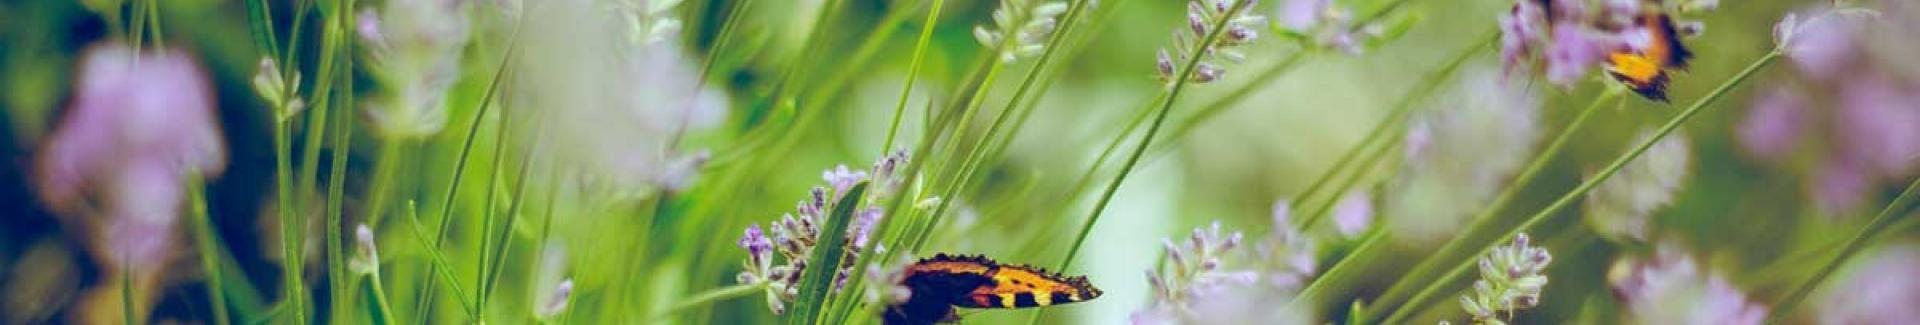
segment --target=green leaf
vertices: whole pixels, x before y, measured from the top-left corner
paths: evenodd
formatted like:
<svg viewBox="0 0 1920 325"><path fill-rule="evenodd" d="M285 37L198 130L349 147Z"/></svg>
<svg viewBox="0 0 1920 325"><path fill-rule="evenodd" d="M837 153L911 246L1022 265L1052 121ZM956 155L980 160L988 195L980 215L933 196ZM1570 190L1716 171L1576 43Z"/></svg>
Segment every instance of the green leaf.
<svg viewBox="0 0 1920 325"><path fill-rule="evenodd" d="M845 251L846 233L858 202L863 196L869 184L863 181L844 193L838 193L842 198L832 206L832 211L825 221L816 246L801 277L800 290L795 300L794 312L787 321L788 324L810 324L816 319L833 288L832 284Z"/></svg>

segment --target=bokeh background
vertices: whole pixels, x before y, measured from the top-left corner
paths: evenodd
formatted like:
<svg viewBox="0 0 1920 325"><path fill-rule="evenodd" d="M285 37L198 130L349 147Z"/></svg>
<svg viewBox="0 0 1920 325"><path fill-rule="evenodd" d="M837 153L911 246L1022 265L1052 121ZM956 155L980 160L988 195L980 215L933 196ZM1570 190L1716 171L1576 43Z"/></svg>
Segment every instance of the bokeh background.
<svg viewBox="0 0 1920 325"><path fill-rule="evenodd" d="M822 182L819 172L843 163L858 170L881 157L925 15L926 0L847 0L821 25L822 0L752 1L722 52L713 50L727 14L743 1L686 1L656 12L645 1L361 0L352 11L363 23L342 41L357 43L333 105L355 121L345 148L330 141L290 157L321 162L294 199L311 226L282 227L275 176L275 107L255 91L262 56L245 1L154 0L151 16L138 14L142 1L8 0L0 9L0 234L0 323L119 322L118 275L112 255L139 248L140 321L206 323L214 318L184 178L176 173L147 188L102 181L80 182L84 199L61 199L47 165L84 166L82 174L121 173L156 154L161 169L212 165L204 196L233 321L284 323L282 229L304 229L312 319L338 323L372 322L371 316L332 314L322 239L328 227L346 234L374 215L385 287L401 320L470 321L449 296L420 313L417 296L431 280L431 250L403 220L415 215L432 231L435 216L453 216L444 255L470 294L489 248L505 250L496 299L483 311L500 323L532 323L561 278L572 279L575 323L770 323L778 320L760 292L683 307L711 290L733 286L747 252L734 245L748 225L769 225ZM1171 135L1159 139L1117 193L1067 274L1085 275L1107 294L1092 302L1049 308L1043 323L1125 324L1154 300L1145 272L1159 265L1163 237L1178 241L1213 222L1246 235L1245 252L1223 257L1230 269L1257 269L1276 262L1253 247L1289 227L1275 222L1275 204L1292 202L1460 51L1481 49L1414 106L1411 122L1388 135L1397 147L1357 179L1331 213L1359 233L1394 231L1384 249L1309 305L1317 322L1352 323L1349 304L1377 296L1452 235L1591 102L1603 105L1502 215L1509 220L1538 212L1662 124L1776 47L1776 25L1791 12L1806 18L1836 5L1826 1L1728 2L1681 18L1705 28L1684 42L1697 56L1672 78L1668 104L1631 96L1599 102L1618 86L1595 67L1580 82L1557 86L1526 65L1510 70L1487 39L1514 5L1513 1L1340 0L1331 8L1382 14L1374 26L1405 33L1363 41L1351 49L1316 49L1268 29L1216 83L1191 84L1171 111ZM1869 224L1920 171L1920 44L1920 9L1903 1L1851 1L1840 6L1879 9L1878 22L1824 28L1807 46L1738 84L1672 135L1684 141L1644 156L1666 166L1622 173L1639 183L1600 190L1644 203L1622 212L1589 198L1528 231L1554 255L1542 306L1517 314L1517 323L1625 323L1655 318L1618 285L1620 261L1678 252L1705 277L1730 284L1733 299L1772 308L1864 226L1886 229L1787 319L1787 323L1912 323L1920 302L1920 242L1912 206L1891 206L1892 224ZM1101 0L1112 12L1071 56L1051 61L1055 79L999 159L989 160L940 227L922 252L980 253L1005 262L1051 266L1064 257L1119 158L1102 165L1092 187L1075 184L1136 112L1153 104L1164 80L1155 76L1155 55L1185 23L1185 1ZM895 147L908 147L926 133L926 107L951 99L984 50L973 34L1001 2L948 1L937 21ZM134 16L155 18L159 46L197 73L137 72L115 89L163 88L100 104L85 87L87 59L128 43L126 27ZM64 126L155 130L213 144L213 154L175 157L167 145L123 139L82 164L51 156ZM337 1L315 1L296 63L309 95ZM1355 251L1364 236L1321 226L1306 231L1320 272ZM984 98L991 113L1006 104L1033 60L1012 63ZM1409 322L1468 321L1452 294L1441 294ZM264 1L278 40L292 36L300 1ZM963 311L968 324L1027 322L1031 311ZM325 224L326 184L342 180L345 223ZM1641 214L1638 236L1618 236L1607 214ZM469 140L475 145L458 192L446 192ZM1249 10L1279 21L1292 3L1269 0ZM296 142L315 132L309 116L288 125ZM798 88L799 104L774 101L785 87ZM131 227L148 241L127 244L117 227ZM344 169L324 168L336 152L346 154ZM652 37L653 47L606 46ZM506 80L498 98L487 95L495 78ZM1282 63L1296 65L1269 78L1261 73ZM1703 303L1678 307L1690 311L1726 309ZM679 25L653 32L664 16ZM497 112L475 119L488 100ZM124 203L129 196L166 202Z"/></svg>

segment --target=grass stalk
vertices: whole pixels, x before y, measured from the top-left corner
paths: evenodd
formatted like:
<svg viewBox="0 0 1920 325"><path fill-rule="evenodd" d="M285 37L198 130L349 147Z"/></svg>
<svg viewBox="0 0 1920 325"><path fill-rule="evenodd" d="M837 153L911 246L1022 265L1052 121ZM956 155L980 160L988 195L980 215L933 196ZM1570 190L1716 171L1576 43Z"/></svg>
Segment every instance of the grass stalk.
<svg viewBox="0 0 1920 325"><path fill-rule="evenodd" d="M1707 107L1716 102L1759 70L1776 61L1783 54L1777 50L1772 50L1756 60L1732 77L1670 119L1649 138L1636 145L1633 149L1615 159L1607 166L1579 185L1521 223L1510 228L1501 238L1510 237L1523 231L1570 206L1594 188L1617 173L1628 163L1684 124ZM1472 268L1474 259L1457 259L1457 265L1440 277L1430 282L1404 304L1394 306L1384 323L1400 323L1439 291L1441 287L1452 283ZM1471 255L1481 255L1491 247L1479 244ZM1420 279L1402 278L1401 281L1423 281ZM1443 256L1456 254L1436 254L1433 256Z"/></svg>
<svg viewBox="0 0 1920 325"><path fill-rule="evenodd" d="M517 52L517 47L524 22L516 22L506 53L502 57L480 101L473 118L466 127L466 133L461 140L462 144L452 169L448 188L443 192L438 223L437 233L430 242L430 251L438 251L444 242L452 220L453 204L462 182L466 165L470 158L481 125L493 105L493 99L510 72L509 65ZM435 282L429 277L444 263L430 265L427 274L428 278L418 297L415 314L419 321L426 321L425 313L434 299ZM418 213L412 210L408 213Z"/></svg>
<svg viewBox="0 0 1920 325"><path fill-rule="evenodd" d="M1845 262L1865 249L1869 241L1881 234L1894 228L1892 224L1905 216L1899 211L1904 211L1907 205L1911 205L1920 194L1920 177L1912 182L1891 202L1885 207L1865 226L1848 239L1844 247L1826 263L1822 265L1814 275L1797 285L1787 296L1777 303L1767 319L1766 324L1779 324L1786 321L1809 294L1842 266Z"/></svg>
<svg viewBox="0 0 1920 325"><path fill-rule="evenodd" d="M667 321L672 315L699 307L722 301L743 297L763 291L766 286L765 282L754 284L744 284L720 288L694 295L662 312L657 313L646 318L657 323Z"/></svg>
<svg viewBox="0 0 1920 325"><path fill-rule="evenodd" d="M459 303L465 313L469 315L475 314L475 304L468 300L468 296L460 286L445 256L438 248L430 248L424 250L429 258L430 265L429 270L451 289L455 298L459 299ZM408 214L407 219L415 239L421 242L427 242L431 240L420 223L417 214L417 206L410 200L407 205ZM429 316L425 314L426 306L416 306L418 319L417 323L426 323ZM423 297L432 297L431 292L422 292ZM433 283L429 280L429 287ZM432 299L425 299L430 303Z"/></svg>
<svg viewBox="0 0 1920 325"><path fill-rule="evenodd" d="M480 234L479 253L475 260L474 299L476 306L469 317L477 322L484 322L484 313L487 297L486 282L488 278L490 252L493 244L491 234L495 231L498 211L496 200L499 196L500 185L507 176L501 171L506 165L507 150L505 146L510 135L508 121L512 119L510 112L502 111L496 124L491 152L493 156L483 199L481 215L482 230ZM449 229L441 229L441 234L447 234Z"/></svg>
<svg viewBox="0 0 1920 325"><path fill-rule="evenodd" d="M917 40L905 82L902 89L900 97L894 110L890 125L880 153L884 157L893 147L905 110L906 105L910 99L915 84L922 69L927 48L931 40L933 31L944 4L944 0L933 0L932 4L922 29Z"/></svg>

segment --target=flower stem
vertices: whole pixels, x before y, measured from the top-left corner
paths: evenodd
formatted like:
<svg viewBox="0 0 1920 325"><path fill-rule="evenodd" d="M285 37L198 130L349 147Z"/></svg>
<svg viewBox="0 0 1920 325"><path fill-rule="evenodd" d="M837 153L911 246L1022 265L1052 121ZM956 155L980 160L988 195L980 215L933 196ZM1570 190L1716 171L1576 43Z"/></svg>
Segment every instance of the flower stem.
<svg viewBox="0 0 1920 325"><path fill-rule="evenodd" d="M932 37L932 33L944 4L944 0L933 0L932 5L929 11L915 45L914 51L905 82L899 99L894 110L889 129L879 155L885 156L892 148L896 138L906 106L911 96L913 88L922 68L926 51Z"/></svg>
<svg viewBox="0 0 1920 325"><path fill-rule="evenodd" d="M1628 163L1637 158L1661 139L1673 132L1711 104L1716 102L1759 70L1782 56L1780 51L1771 51L1766 54L1670 119L1651 136L1626 153L1618 157L1600 171L1521 223L1510 228L1499 238L1507 238L1527 229L1566 208L1597 186L1618 172ZM1439 278L1427 282L1411 277L1400 278L1402 282L1413 281L1427 285L1404 304L1397 305L1384 323L1395 324L1401 323L1416 309L1420 307L1438 292L1442 286L1449 284L1463 276L1474 264L1474 259L1460 258L1455 266ZM1483 254L1491 247L1479 244L1471 255ZM1443 251L1430 256L1454 256L1453 252Z"/></svg>
<svg viewBox="0 0 1920 325"><path fill-rule="evenodd" d="M1812 276L1795 287L1788 296L1775 305L1776 307L1768 317L1766 324L1778 324L1787 320L1798 305L1827 278L1831 276L1844 262L1864 250L1869 240L1884 232L1894 228L1889 226L1901 219L1905 215L1897 212L1902 211L1920 196L1920 177L1911 183L1891 202L1885 207L1865 226L1846 242L1845 246Z"/></svg>
<svg viewBox="0 0 1920 325"><path fill-rule="evenodd" d="M283 281L283 294L296 324L306 324L305 291L303 277L303 260L301 252L304 243L300 238L304 230L304 222L293 210L294 198L291 175L288 121L274 121L273 140L275 148L276 206L281 229Z"/></svg>
<svg viewBox="0 0 1920 325"><path fill-rule="evenodd" d="M367 284L372 296L372 303L375 311L380 314L373 318L379 321L380 325L398 324L394 319L393 313L388 296L385 291L380 272L377 267L367 280Z"/></svg>
<svg viewBox="0 0 1920 325"><path fill-rule="evenodd" d="M195 171L187 177L187 194L189 198L191 220L195 242L203 268L207 274L207 291L215 325L230 325L230 317L226 303L225 290L221 272L223 271L218 260L221 255L218 235L211 225L202 175Z"/></svg>
<svg viewBox="0 0 1920 325"><path fill-rule="evenodd" d="M428 250L437 255L445 240L452 220L453 203L461 185L466 165L470 158L481 124L492 106L494 97L510 72L509 65L517 52L521 29L525 26L525 22L516 22L506 52L502 57L480 101L473 118L467 126L467 132L462 139L462 145L451 172L450 184L444 193L438 221L437 235L430 241ZM427 318L426 311L431 305L435 297L434 293L435 283L431 278L436 269L441 269L444 263L435 263L428 266L428 271L423 275L428 277L418 296L415 315L423 321ZM452 281L453 277L448 276L445 280ZM409 213L418 213L410 209ZM412 220L414 224L419 220Z"/></svg>
<svg viewBox="0 0 1920 325"><path fill-rule="evenodd" d="M674 314L716 302L738 298L761 291L767 287L766 282L752 284L743 284L711 290L688 298L662 312L653 315L647 318L656 321L664 321Z"/></svg>

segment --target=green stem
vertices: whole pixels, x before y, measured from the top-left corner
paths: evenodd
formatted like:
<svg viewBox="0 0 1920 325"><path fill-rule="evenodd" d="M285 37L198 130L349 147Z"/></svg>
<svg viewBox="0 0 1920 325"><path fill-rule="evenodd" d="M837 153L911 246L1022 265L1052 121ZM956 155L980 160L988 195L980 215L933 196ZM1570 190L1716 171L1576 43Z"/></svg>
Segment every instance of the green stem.
<svg viewBox="0 0 1920 325"><path fill-rule="evenodd" d="M1865 226L1846 242L1845 246L1812 276L1795 287L1788 296L1776 304L1766 323L1770 325L1785 322L1798 305L1802 303L1808 295L1837 270L1849 259L1863 251L1869 241L1878 235L1894 228L1889 226L1900 219L1905 215L1898 212L1903 210L1920 196L1920 177L1911 183L1891 202L1885 207Z"/></svg>
<svg viewBox="0 0 1920 325"><path fill-rule="evenodd" d="M489 267L490 252L492 248L498 210L495 201L499 196L498 191L506 175L501 172L506 163L507 152L505 146L509 137L508 124L511 114L507 111L502 111L495 125L494 141L491 152L493 155L482 205L482 229L480 233L479 252L474 264L476 273L474 281L476 307L471 311L475 313L469 316L477 323L484 323L484 312L488 298L486 289ZM441 229L441 234L446 234L449 229Z"/></svg>
<svg viewBox="0 0 1920 325"><path fill-rule="evenodd" d="M435 275L451 289L464 311L469 315L475 314L476 307L473 302L469 301L466 293L460 286L445 256L438 248L430 248L424 250L430 261L429 272ZM406 219L417 241L426 242L430 240L419 220L415 203L409 200L407 208L409 215ZM425 313L426 306L416 306L417 312L416 317L421 318L416 322L425 322L428 317ZM432 294L430 291L421 293L429 304L432 300ZM431 280L429 284L431 288Z"/></svg>
<svg viewBox="0 0 1920 325"><path fill-rule="evenodd" d="M337 95L342 108L333 112L337 121L333 123L337 129L332 142L332 158L329 168L326 203L327 224L337 227L345 225L344 218L345 181L347 172L346 165L351 153L355 104L353 74L354 42L342 41L342 50L335 54L340 56L340 73L348 77L341 79L341 91ZM340 3L338 30L343 31L335 37L342 38L348 37L344 30L349 26L355 26L357 16L351 13L356 0L345 0ZM345 248L337 234L331 245L338 248ZM391 311L383 311L385 317L393 317ZM387 324L392 324L390 318ZM335 261L341 263L345 261Z"/></svg>
<svg viewBox="0 0 1920 325"><path fill-rule="evenodd" d="M132 274L133 273L132 256L130 252L123 254L119 279L120 283L120 296L121 296L123 323L128 325L145 323L143 321L136 318L139 314L136 310L136 305L135 290L133 289Z"/></svg>
<svg viewBox="0 0 1920 325"><path fill-rule="evenodd" d="M369 275L368 286L372 293L374 307L379 314L375 319L379 321L381 325L397 324L391 307L389 298L385 291L381 276L377 268Z"/></svg>
<svg viewBox="0 0 1920 325"><path fill-rule="evenodd" d="M653 315L647 318L654 321L664 321L675 314L717 302L741 297L764 290L768 286L764 283L738 285L711 290L688 298L684 301L673 306L662 312Z"/></svg>
<svg viewBox="0 0 1920 325"><path fill-rule="evenodd" d="M451 225L454 200L462 182L466 165L471 155L481 124L492 106L494 97L499 91L501 85L510 71L509 65L517 52L517 47L524 22L516 22L506 53L502 57L471 121L467 126L467 132L462 139L462 145L451 173L449 187L443 193L438 222L437 235L432 239L429 250L438 251L446 239L448 229ZM434 292L435 282L429 278L419 295L415 314L419 321L425 321L426 317L425 312L435 298ZM429 277L441 266L430 265L427 273Z"/></svg>
<svg viewBox="0 0 1920 325"><path fill-rule="evenodd" d="M207 292L213 315L214 323L218 325L228 325L230 321L221 268L218 260L221 255L219 235L211 225L202 177L199 173L189 173L187 192L189 196L190 212L195 242L203 268L207 274Z"/></svg>
<svg viewBox="0 0 1920 325"><path fill-rule="evenodd" d="M527 187L531 180L529 176L533 162L535 150L529 149L521 158L521 164L515 179L517 182L513 191L509 196L509 204L506 222L497 238L492 241L496 244L490 252L491 256L480 289L482 297L479 301L479 305L484 308L498 280L509 250L513 233L525 202L524 195Z"/></svg>
<svg viewBox="0 0 1920 325"><path fill-rule="evenodd" d="M888 132L881 148L881 155L885 157L892 148L904 114L905 107L911 96L915 83L923 65L926 49L932 37L932 33L944 4L944 0L933 0L933 3L917 40L907 76L899 99L895 108Z"/></svg>
<svg viewBox="0 0 1920 325"><path fill-rule="evenodd" d="M265 56L277 58L280 51L274 33L270 10L266 0L246 0L249 33L257 50L263 52Z"/></svg>
<svg viewBox="0 0 1920 325"><path fill-rule="evenodd" d="M1716 102L1759 70L1773 62L1782 55L1780 51L1770 51L1728 80L1672 118L1658 129L1651 137L1638 144L1630 151L1614 160L1607 166L1584 182L1520 224L1509 229L1501 238L1511 237L1523 231L1570 206L1594 188L1617 173L1628 163L1642 154L1660 140L1679 128L1709 105ZM1474 259L1457 259L1459 263L1443 276L1430 282L1405 304L1397 306L1384 323L1395 324L1400 323L1416 309L1439 291L1441 287L1456 280L1474 265ZM1471 255L1482 254L1491 247L1481 244ZM1422 281L1408 277L1400 281ZM1436 254L1432 256L1449 256L1458 254Z"/></svg>
<svg viewBox="0 0 1920 325"><path fill-rule="evenodd" d="M304 243L300 238L304 230L304 222L293 209L294 196L292 187L290 159L290 146L288 139L287 121L275 121L274 126L274 138L277 209L281 226L281 233L283 280L285 299L297 324L307 323L303 275L303 259L300 251Z"/></svg>
<svg viewBox="0 0 1920 325"><path fill-rule="evenodd" d="M1322 297L1322 291L1335 280L1343 280L1364 262L1363 257L1374 257L1371 253L1389 238L1387 229L1378 229L1363 239L1359 245L1346 257L1337 262L1325 272L1316 277L1291 300L1286 304L1286 311L1299 311L1303 303L1311 303L1321 301Z"/></svg>

